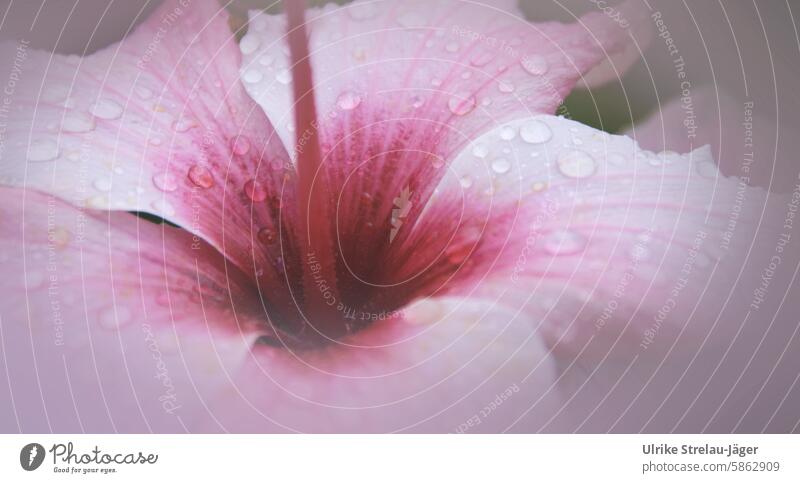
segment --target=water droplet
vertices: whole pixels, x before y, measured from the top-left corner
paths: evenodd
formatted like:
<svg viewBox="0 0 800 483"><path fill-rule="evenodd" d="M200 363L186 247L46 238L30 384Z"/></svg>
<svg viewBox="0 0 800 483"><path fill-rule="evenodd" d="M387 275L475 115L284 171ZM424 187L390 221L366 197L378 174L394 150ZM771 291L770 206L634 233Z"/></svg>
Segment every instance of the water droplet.
<svg viewBox="0 0 800 483"><path fill-rule="evenodd" d="M98 118L109 120L114 120L119 118L123 112L123 108L116 102L109 99L99 99L90 109L91 114Z"/></svg>
<svg viewBox="0 0 800 483"><path fill-rule="evenodd" d="M448 102L448 107L453 114L461 116L466 115L473 111L476 106L476 101L473 95L464 95L462 96L452 96Z"/></svg>
<svg viewBox="0 0 800 483"><path fill-rule="evenodd" d="M543 75L547 72L549 67L547 62L545 58L541 56L535 55L534 56L524 57L521 61L522 66L525 71L532 75L539 76Z"/></svg>
<svg viewBox="0 0 800 483"><path fill-rule="evenodd" d="M250 149L250 141L246 136L242 135L234 136L230 141L230 147L232 152L236 155L244 155L248 153Z"/></svg>
<svg viewBox="0 0 800 483"><path fill-rule="evenodd" d="M50 139L39 139L31 142L28 147L27 156L28 161L39 162L51 161L59 156L59 148L55 141Z"/></svg>
<svg viewBox="0 0 800 483"><path fill-rule="evenodd" d="M553 255L573 255L581 252L585 248L586 242L584 238L580 235L571 231L565 230L556 231L548 235L544 241L544 250Z"/></svg>
<svg viewBox="0 0 800 483"><path fill-rule="evenodd" d="M713 179L718 176L718 170L716 166L713 162L709 161L701 161L696 164L696 169L698 174L703 177Z"/></svg>
<svg viewBox="0 0 800 483"><path fill-rule="evenodd" d="M290 71L286 69L283 69L277 73L276 76L276 81L282 84L287 85L291 82L292 78L292 75Z"/></svg>
<svg viewBox="0 0 800 483"><path fill-rule="evenodd" d="M263 74L260 70L253 68L249 68L245 73L243 77L244 81L248 83L256 83L260 82L263 78Z"/></svg>
<svg viewBox="0 0 800 483"><path fill-rule="evenodd" d="M484 51L477 54L470 59L470 65L477 67L481 67L486 65L490 63L495 57L493 53L489 51Z"/></svg>
<svg viewBox="0 0 800 483"><path fill-rule="evenodd" d="M561 173L565 176L572 178L585 178L593 175L596 170L596 163L593 157L589 154L583 151L577 150L573 150L562 153L558 159L558 166Z"/></svg>
<svg viewBox="0 0 800 483"><path fill-rule="evenodd" d="M520 136L524 142L532 144L540 144L549 141L552 137L552 132L546 123L536 120L525 122L520 128Z"/></svg>
<svg viewBox="0 0 800 483"><path fill-rule="evenodd" d="M170 192L175 191L178 187L178 182L175 176L168 172L160 172L153 176L153 182L156 187L161 191Z"/></svg>
<svg viewBox="0 0 800 483"><path fill-rule="evenodd" d="M489 149L488 145L484 144L475 144L473 147L472 154L476 157L481 158L485 158L489 153Z"/></svg>
<svg viewBox="0 0 800 483"><path fill-rule="evenodd" d="M532 191L537 193L543 191L547 188L547 184L543 182L535 182L532 186Z"/></svg>
<svg viewBox="0 0 800 483"><path fill-rule="evenodd" d="M93 187L97 190L103 192L110 192L112 188L112 180L109 178L97 178L93 183Z"/></svg>
<svg viewBox="0 0 800 483"><path fill-rule="evenodd" d="M448 52L452 53L456 53L460 48L460 47L459 43L455 41L451 41L446 44L445 49Z"/></svg>
<svg viewBox="0 0 800 483"><path fill-rule="evenodd" d="M504 174L510 171L511 167L511 163L507 159L503 158L498 158L491 162L491 168L495 173L500 174Z"/></svg>
<svg viewBox="0 0 800 483"><path fill-rule="evenodd" d="M258 63L263 66L267 66L271 65L274 61L274 57L265 54L258 57Z"/></svg>
<svg viewBox="0 0 800 483"><path fill-rule="evenodd" d="M516 135L516 130L513 126L506 125L501 128L499 135L502 140L508 141L513 139Z"/></svg>
<svg viewBox="0 0 800 483"><path fill-rule="evenodd" d="M415 110L423 106L425 101L424 100L421 96L415 95L417 96L412 97L411 102L412 100L412 106Z"/></svg>
<svg viewBox="0 0 800 483"><path fill-rule="evenodd" d="M433 78L431 81L431 85L434 87L440 87L442 84L442 80L438 78Z"/></svg>
<svg viewBox="0 0 800 483"><path fill-rule="evenodd" d="M252 35L245 35L241 40L239 44L240 51L245 55L251 54L257 50L260 44L260 40L258 36L250 34Z"/></svg>
<svg viewBox="0 0 800 483"><path fill-rule="evenodd" d="M461 177L459 181L461 187L466 189L471 187L473 185L473 181L471 177L467 175Z"/></svg>
<svg viewBox="0 0 800 483"><path fill-rule="evenodd" d="M95 123L93 118L82 114L71 114L66 116L62 125L62 130L66 132L77 133L84 133L92 131L95 127Z"/></svg>
<svg viewBox="0 0 800 483"><path fill-rule="evenodd" d="M98 316L98 321L101 327L111 330L119 329L130 323L133 319L133 314L126 306L110 306L101 310Z"/></svg>
<svg viewBox="0 0 800 483"><path fill-rule="evenodd" d="M361 96L351 91L345 91L340 94L337 99L337 105L340 109L345 110L352 110L356 108L362 101Z"/></svg>
<svg viewBox="0 0 800 483"><path fill-rule="evenodd" d="M503 93L512 93L516 90L514 86L511 82L507 81L500 81L498 86L498 90Z"/></svg>
<svg viewBox="0 0 800 483"><path fill-rule="evenodd" d="M188 172L188 178L192 184L200 188L206 189L211 188L214 184L214 179L209 169L199 165L193 165Z"/></svg>
<svg viewBox="0 0 800 483"><path fill-rule="evenodd" d="M267 197L267 193L266 189L262 183L255 179L251 179L245 183L244 187L244 191L246 195L251 201L256 202L260 202L264 201Z"/></svg>
<svg viewBox="0 0 800 483"><path fill-rule="evenodd" d="M275 239L275 234L272 229L266 228L262 228L258 233L258 238L262 243L266 244L270 244L274 243Z"/></svg>
<svg viewBox="0 0 800 483"><path fill-rule="evenodd" d="M181 118L173 122L173 129L177 132L182 133L187 131L191 129L197 125L194 120L186 118Z"/></svg>

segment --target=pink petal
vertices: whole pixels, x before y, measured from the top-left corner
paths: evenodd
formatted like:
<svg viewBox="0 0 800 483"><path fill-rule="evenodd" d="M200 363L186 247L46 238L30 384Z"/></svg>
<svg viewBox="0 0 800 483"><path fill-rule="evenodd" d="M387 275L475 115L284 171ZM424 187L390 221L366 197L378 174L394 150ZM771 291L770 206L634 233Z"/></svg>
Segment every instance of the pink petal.
<svg viewBox="0 0 800 483"><path fill-rule="evenodd" d="M616 308L601 321L599 333L614 340L624 329L638 343L689 264L691 276L681 294L681 302L660 329L659 341L671 340L662 335L680 330L700 300L719 301L727 296L751 247L756 229L767 230L768 220L760 220L766 194L728 178L719 177L708 147L683 155L642 151L630 138L610 135L562 118L541 116L509 123L481 137L454 162L437 195L414 226L408 239L394 246L382 271L386 284L412 279L409 289L431 292L460 290L503 291L511 283L538 304L549 342L578 350L598 331L594 320L611 300ZM758 259L769 255L768 249L749 256ZM749 284L739 283L736 290L746 290ZM704 310L716 310L712 302Z"/></svg>
<svg viewBox="0 0 800 483"><path fill-rule="evenodd" d="M230 379L246 357L253 339L257 338L260 304L246 277L222 258L213 248L184 231L143 221L132 215L81 211L50 195L10 188L0 188L0 257L4 274L0 286L4 298L0 308L0 347L5 383L0 386L0 429L4 432L184 432L197 419L214 421L204 404Z"/></svg>
<svg viewBox="0 0 800 483"><path fill-rule="evenodd" d="M282 269L280 233L292 231L285 216L281 221L279 208L293 205L292 169L288 157L260 108L244 92L237 75L241 55L227 23L227 13L212 0L193 2L189 9L177 1L168 1L123 41L86 57L54 55L37 51L24 51L24 69L14 97L13 116L8 127L6 149L0 174L13 185L29 187L52 193L79 206L154 213L176 223L208 241L248 273L263 273L261 283L270 289L272 298L287 297Z"/></svg>
<svg viewBox="0 0 800 483"><path fill-rule="evenodd" d="M318 351L296 352L263 346L254 348L255 356L242 374L241 383L210 404L227 430L237 432L398 432L499 432L512 425L518 417L523 417L516 430L536 428L555 412L560 401L558 390L551 384L555 377L555 368L527 320L514 317L513 311L489 301L455 298L430 300L388 317L341 343ZM497 400L501 401L494 411L486 409ZM381 319L388 314L373 314Z"/></svg>
<svg viewBox="0 0 800 483"><path fill-rule="evenodd" d="M582 74L628 43L627 31L597 11L574 24L528 24L515 9L462 1L404 2L371 1L311 10L307 14L314 90L303 94L316 96L318 123L308 131L294 132L291 62L284 37L287 30L286 17L252 12L248 32L239 45L244 53L241 75L248 93L263 107L286 145L296 144L295 156L306 152L305 134L319 136L334 227L335 237L344 267L338 284L344 295L355 294L348 303L367 298L375 282L375 260L381 260L391 244L408 235L393 216L396 198L406 196L404 219L413 220L424 206L453 156L474 136L503 120L529 116L531 112L553 112Z"/></svg>

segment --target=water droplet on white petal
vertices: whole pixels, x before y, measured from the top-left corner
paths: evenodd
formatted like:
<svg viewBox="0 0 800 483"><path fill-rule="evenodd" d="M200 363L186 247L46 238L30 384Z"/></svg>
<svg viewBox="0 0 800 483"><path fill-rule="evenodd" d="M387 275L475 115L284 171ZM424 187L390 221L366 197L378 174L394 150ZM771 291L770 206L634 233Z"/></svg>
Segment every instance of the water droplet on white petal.
<svg viewBox="0 0 800 483"><path fill-rule="evenodd" d="M583 236L568 230L560 230L550 234L545 238L543 248L550 254L559 256L564 255L573 255L581 252L585 248L586 242Z"/></svg>
<svg viewBox="0 0 800 483"><path fill-rule="evenodd" d="M103 192L107 192L111 191L112 187L112 182L110 178L97 178L93 183L94 188L99 191Z"/></svg>
<svg viewBox="0 0 800 483"><path fill-rule="evenodd" d="M283 69L276 74L276 81L282 84L287 85L291 82L292 78L292 75L290 71L286 69Z"/></svg>
<svg viewBox="0 0 800 483"><path fill-rule="evenodd" d="M133 314L126 306L111 306L102 309L98 315L98 321L101 327L111 330L118 329L127 325L133 320Z"/></svg>
<svg viewBox="0 0 800 483"><path fill-rule="evenodd" d="M476 101L474 97L470 95L466 95L462 96L452 96L448 102L448 107L453 114L461 116L466 115L473 111L476 106Z"/></svg>
<svg viewBox="0 0 800 483"><path fill-rule="evenodd" d="M153 182L156 187L161 191L170 192L175 191L178 187L178 181L176 177L170 173L166 172L161 172L153 176Z"/></svg>
<svg viewBox="0 0 800 483"><path fill-rule="evenodd" d="M39 139L31 142L28 148L27 155L27 160L34 162L40 162L51 161L58 157L59 153L59 148L55 141L50 139Z"/></svg>
<svg viewBox="0 0 800 483"><path fill-rule="evenodd" d="M260 40L258 36L250 34L252 35L245 35L241 40L239 44L240 51L245 55L249 55L257 50L260 44Z"/></svg>
<svg viewBox="0 0 800 483"><path fill-rule="evenodd" d="M507 125L502 127L499 134L500 138L507 141L514 139L516 136L516 128Z"/></svg>
<svg viewBox="0 0 800 483"><path fill-rule="evenodd" d="M535 55L534 56L524 57L521 61L521 65L525 71L532 75L539 76L543 75L547 72L549 67L547 62L545 58L541 56Z"/></svg>
<svg viewBox="0 0 800 483"><path fill-rule="evenodd" d="M488 145L484 144L475 144L471 153L475 156L479 158L485 158L489 153L489 149Z"/></svg>
<svg viewBox="0 0 800 483"><path fill-rule="evenodd" d="M561 173L565 176L572 178L586 178L592 176L595 172L597 168L594 158L589 154L583 151L577 150L573 150L562 153L558 158L558 166Z"/></svg>
<svg viewBox="0 0 800 483"><path fill-rule="evenodd" d="M62 125L62 130L66 132L77 133L84 133L92 131L95 127L95 123L92 117L80 114L71 114L66 116Z"/></svg>
<svg viewBox="0 0 800 483"><path fill-rule="evenodd" d="M507 159L503 158L498 158L491 162L491 168L495 173L500 174L504 174L510 171L511 167L511 163Z"/></svg>
<svg viewBox="0 0 800 483"><path fill-rule="evenodd" d="M469 188L473 185L473 181L471 177L467 175L464 176L459 179L459 182L462 188Z"/></svg>
<svg viewBox="0 0 800 483"><path fill-rule="evenodd" d="M340 109L345 110L352 110L356 108L361 102L361 96L351 91L345 91L338 96L337 101L337 105Z"/></svg>
<svg viewBox="0 0 800 483"><path fill-rule="evenodd" d="M532 144L540 144L549 141L552 137L552 131L546 123L536 120L525 122L520 128L520 136L524 142Z"/></svg>
<svg viewBox="0 0 800 483"><path fill-rule="evenodd" d="M95 117L107 120L114 120L119 118L123 112L123 107L113 100L107 99L100 99L91 107L90 111Z"/></svg>

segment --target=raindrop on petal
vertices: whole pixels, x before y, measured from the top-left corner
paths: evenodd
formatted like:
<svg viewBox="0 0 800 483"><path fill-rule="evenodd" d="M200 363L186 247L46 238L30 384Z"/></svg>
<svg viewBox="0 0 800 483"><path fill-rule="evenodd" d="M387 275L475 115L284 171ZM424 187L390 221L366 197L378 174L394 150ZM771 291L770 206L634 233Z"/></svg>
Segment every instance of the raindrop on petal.
<svg viewBox="0 0 800 483"><path fill-rule="evenodd" d="M51 161L58 157L59 153L59 148L55 141L50 139L41 139L32 141L28 147L27 156L28 161L39 162Z"/></svg>
<svg viewBox="0 0 800 483"><path fill-rule="evenodd" d="M449 99L448 103L448 107L453 114L461 116L466 115L473 111L477 105L474 96L468 95L464 96L454 96Z"/></svg>
<svg viewBox="0 0 800 483"><path fill-rule="evenodd" d="M178 187L178 182L175 176L168 172L160 172L153 176L153 182L156 187L160 190L166 192L170 192L175 191Z"/></svg>
<svg viewBox="0 0 800 483"><path fill-rule="evenodd" d="M245 183L244 187L244 191L246 195L251 201L256 202L260 202L264 201L267 197L267 192L263 184L255 179L251 179Z"/></svg>
<svg viewBox="0 0 800 483"><path fill-rule="evenodd" d="M501 127L499 135L502 140L508 141L513 139L516 135L516 129L513 127L508 125Z"/></svg>
<svg viewBox="0 0 800 483"><path fill-rule="evenodd" d="M242 135L234 136L230 141L230 147L232 152L236 155L244 155L248 153L251 145L249 140L246 136Z"/></svg>
<svg viewBox="0 0 800 483"><path fill-rule="evenodd" d="M77 114L70 114L65 117L62 126L62 130L66 132L77 133L84 133L92 131L95 127L95 123L93 118L88 116Z"/></svg>
<svg viewBox="0 0 800 483"><path fill-rule="evenodd" d="M356 108L361 102L361 97L357 94L351 91L346 91L341 93L338 97L336 102L338 107L343 110L352 110Z"/></svg>
<svg viewBox="0 0 800 483"><path fill-rule="evenodd" d="M510 171L511 167L511 163L507 159L503 158L498 158L493 160L491 164L491 168L495 173L500 174L504 174Z"/></svg>
<svg viewBox="0 0 800 483"><path fill-rule="evenodd" d="M532 75L539 76L544 75L548 71L549 67L547 62L545 58L541 56L535 55L534 56L524 57L521 61L522 66L525 71Z"/></svg>
<svg viewBox="0 0 800 483"><path fill-rule="evenodd" d="M462 188L469 188L473 185L473 181L471 177L467 175L464 176L459 179L459 182Z"/></svg>
<svg viewBox="0 0 800 483"><path fill-rule="evenodd" d="M484 144L475 144L473 148L472 153L475 157L481 158L485 158L489 153L489 149L488 145Z"/></svg>
<svg viewBox="0 0 800 483"><path fill-rule="evenodd" d="M97 190L103 192L107 192L111 191L112 187L112 182L110 178L97 178L93 183L93 187Z"/></svg>
<svg viewBox="0 0 800 483"><path fill-rule="evenodd" d="M123 107L113 100L107 99L99 99L90 109L91 114L98 118L109 120L114 120L119 118L123 112Z"/></svg>
<svg viewBox="0 0 800 483"><path fill-rule="evenodd" d="M553 255L573 255L582 252L586 245L586 241L583 236L568 230L556 231L548 235L543 242L545 251Z"/></svg>
<svg viewBox="0 0 800 483"><path fill-rule="evenodd" d="M511 82L507 81L500 81L498 86L498 90L503 93L512 93L516 90L514 86Z"/></svg>
<svg viewBox="0 0 800 483"><path fill-rule="evenodd" d="M214 184L214 179L209 169L199 165L193 165L188 172L188 177L191 183L196 186L203 189L211 188Z"/></svg>
<svg viewBox="0 0 800 483"><path fill-rule="evenodd" d="M258 238L262 243L266 244L270 244L274 243L275 239L275 234L272 229L266 228L262 228L258 233Z"/></svg>
<svg viewBox="0 0 800 483"><path fill-rule="evenodd" d="M488 64L493 60L495 56L492 52L485 51L477 54L470 59L470 64L476 67L480 67L484 66Z"/></svg>
<svg viewBox="0 0 800 483"><path fill-rule="evenodd" d="M538 144L548 142L552 137L552 132L546 123L536 120L525 122L520 128L520 136L523 141L532 144Z"/></svg>
<svg viewBox="0 0 800 483"><path fill-rule="evenodd" d="M287 85L291 82L292 78L292 75L290 71L286 69L283 69L276 74L276 81L282 84Z"/></svg>
<svg viewBox="0 0 800 483"><path fill-rule="evenodd" d="M561 173L565 176L572 178L586 178L592 176L595 172L597 167L594 158L589 154L583 151L577 150L573 150L562 153L558 158L558 166Z"/></svg>
<svg viewBox="0 0 800 483"><path fill-rule="evenodd" d="M133 314L127 307L119 305L121 306L110 306L102 309L98 315L98 321L101 327L111 330L122 328L130 323L133 319Z"/></svg>

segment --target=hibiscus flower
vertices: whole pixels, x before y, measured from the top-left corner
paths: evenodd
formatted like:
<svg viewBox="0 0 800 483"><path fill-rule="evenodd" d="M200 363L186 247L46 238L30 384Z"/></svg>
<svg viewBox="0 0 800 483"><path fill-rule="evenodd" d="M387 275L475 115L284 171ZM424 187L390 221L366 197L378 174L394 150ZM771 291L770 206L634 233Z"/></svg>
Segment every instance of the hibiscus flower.
<svg viewBox="0 0 800 483"><path fill-rule="evenodd" d="M367 0L306 10L300 1L285 1L286 14L252 11L246 23L236 22L214 1L169 0L119 43L82 57L55 55L12 44L20 79L6 108L0 195L0 251L3 267L0 343L9 384L2 387L2 430L27 432L326 431L561 431L641 428L661 400L659 392L642 390L644 380L656 387L665 380L653 367L695 349L693 334L707 335L723 300L738 300L732 287L759 223L766 193L719 175L710 150L699 146L683 154L642 150L632 138L607 134L554 113L573 87L611 72L618 75L638 46L629 29L649 23L635 7L589 13L571 23L527 23L512 2ZM736 233L731 236L731 213L740 195L748 201L736 210Z"/></svg>

